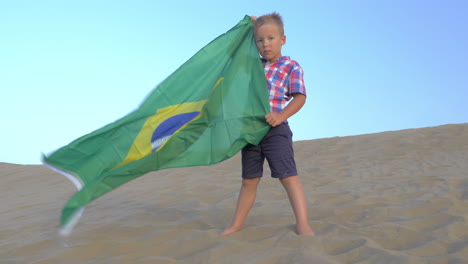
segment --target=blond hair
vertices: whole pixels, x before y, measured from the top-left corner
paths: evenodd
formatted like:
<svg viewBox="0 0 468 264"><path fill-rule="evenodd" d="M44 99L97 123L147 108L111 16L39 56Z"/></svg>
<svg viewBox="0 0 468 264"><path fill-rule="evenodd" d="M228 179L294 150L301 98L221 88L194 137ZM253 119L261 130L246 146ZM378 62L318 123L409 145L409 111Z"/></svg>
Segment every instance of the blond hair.
<svg viewBox="0 0 468 264"><path fill-rule="evenodd" d="M280 32L283 36L284 34L284 27L282 18L280 14L276 12L273 12L273 13L260 16L261 17L258 17L254 24L254 27L255 31L261 26L265 24L269 24L271 23L277 25L280 30Z"/></svg>

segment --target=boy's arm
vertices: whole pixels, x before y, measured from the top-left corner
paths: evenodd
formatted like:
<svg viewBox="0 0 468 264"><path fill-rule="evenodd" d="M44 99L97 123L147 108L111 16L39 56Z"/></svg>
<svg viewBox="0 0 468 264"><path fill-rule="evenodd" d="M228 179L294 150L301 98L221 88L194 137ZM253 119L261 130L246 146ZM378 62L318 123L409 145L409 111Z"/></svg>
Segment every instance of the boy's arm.
<svg viewBox="0 0 468 264"><path fill-rule="evenodd" d="M306 95L299 93L293 93L293 98L289 104L280 112L272 112L266 115L265 118L268 124L273 127L279 125L285 121L290 117L299 111L305 103L306 99Z"/></svg>

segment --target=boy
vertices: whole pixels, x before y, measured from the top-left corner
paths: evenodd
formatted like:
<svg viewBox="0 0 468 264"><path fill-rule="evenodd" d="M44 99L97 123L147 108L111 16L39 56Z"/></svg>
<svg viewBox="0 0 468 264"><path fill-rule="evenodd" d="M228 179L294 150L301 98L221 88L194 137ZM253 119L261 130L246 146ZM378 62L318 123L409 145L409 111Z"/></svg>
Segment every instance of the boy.
<svg viewBox="0 0 468 264"><path fill-rule="evenodd" d="M269 89L271 112L265 116L266 120L272 128L257 146L249 145L242 150L242 184L238 199L235 213L231 225L219 235L225 235L239 231L242 227L248 214L255 200L258 184L262 176L264 159L267 158L273 178L278 178L286 190L296 218L296 232L300 235L315 235L308 223L307 206L303 188L297 173L292 146L292 133L286 120L298 111L304 105L306 98L306 93L302 75L302 70L298 63L281 55L281 48L286 42L281 15L275 13L258 17L251 17L254 24L254 35L258 50L262 58ZM292 101L286 106L286 101L293 97Z"/></svg>

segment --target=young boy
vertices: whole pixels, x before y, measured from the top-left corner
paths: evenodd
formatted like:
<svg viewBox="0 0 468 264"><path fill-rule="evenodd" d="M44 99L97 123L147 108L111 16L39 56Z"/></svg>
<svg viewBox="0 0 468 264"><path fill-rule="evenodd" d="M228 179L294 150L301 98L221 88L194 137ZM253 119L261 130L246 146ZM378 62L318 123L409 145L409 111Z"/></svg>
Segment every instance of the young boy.
<svg viewBox="0 0 468 264"><path fill-rule="evenodd" d="M303 188L297 173L292 146L292 133L286 120L302 108L306 99L306 92L302 76L303 72L299 64L288 57L282 57L281 48L286 42L281 15L274 13L258 17L251 17L254 24L254 35L258 50L262 58L269 89L271 112L265 116L266 120L272 128L257 146L249 145L242 150L242 184L234 216L231 225L219 235L225 235L239 231L242 227L249 212L255 200L258 184L262 176L264 159L267 158L272 177L278 178L286 190L296 218L296 230L299 235L314 235L308 221L306 200ZM286 106L286 101L290 100L292 95L293 99Z"/></svg>

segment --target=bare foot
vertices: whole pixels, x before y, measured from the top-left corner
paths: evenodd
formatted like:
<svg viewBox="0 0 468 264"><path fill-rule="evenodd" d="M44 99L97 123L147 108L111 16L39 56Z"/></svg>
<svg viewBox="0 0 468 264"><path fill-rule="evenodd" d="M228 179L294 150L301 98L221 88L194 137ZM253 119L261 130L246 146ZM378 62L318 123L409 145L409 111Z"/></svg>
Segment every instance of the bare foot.
<svg viewBox="0 0 468 264"><path fill-rule="evenodd" d="M301 236L314 236L315 234L312 229L311 229L309 225L303 226L299 226L299 224L296 228L297 234Z"/></svg>
<svg viewBox="0 0 468 264"><path fill-rule="evenodd" d="M229 227L222 232L218 234L218 236L222 236L226 235L240 231L242 227L231 227L233 226Z"/></svg>

